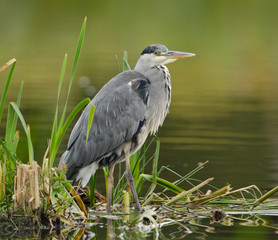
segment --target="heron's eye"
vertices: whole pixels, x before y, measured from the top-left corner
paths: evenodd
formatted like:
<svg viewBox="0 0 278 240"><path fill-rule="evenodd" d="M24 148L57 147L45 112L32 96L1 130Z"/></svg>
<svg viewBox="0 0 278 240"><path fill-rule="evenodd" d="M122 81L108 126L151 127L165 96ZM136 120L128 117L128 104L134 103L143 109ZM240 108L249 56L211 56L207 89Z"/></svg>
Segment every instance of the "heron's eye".
<svg viewBox="0 0 278 240"><path fill-rule="evenodd" d="M155 51L154 54L157 55L160 53L157 51Z"/></svg>

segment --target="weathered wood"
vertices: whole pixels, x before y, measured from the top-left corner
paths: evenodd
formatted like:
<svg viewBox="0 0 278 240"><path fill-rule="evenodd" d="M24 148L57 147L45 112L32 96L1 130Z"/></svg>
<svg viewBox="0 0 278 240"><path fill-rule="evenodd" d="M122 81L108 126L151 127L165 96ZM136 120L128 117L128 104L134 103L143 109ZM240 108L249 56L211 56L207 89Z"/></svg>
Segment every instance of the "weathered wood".
<svg viewBox="0 0 278 240"><path fill-rule="evenodd" d="M16 211L20 209L24 209L22 210L27 211L33 210L39 208L40 204L39 187L39 166L34 160L32 165L24 164L19 164L17 167L17 173L15 178L14 193L14 210Z"/></svg>

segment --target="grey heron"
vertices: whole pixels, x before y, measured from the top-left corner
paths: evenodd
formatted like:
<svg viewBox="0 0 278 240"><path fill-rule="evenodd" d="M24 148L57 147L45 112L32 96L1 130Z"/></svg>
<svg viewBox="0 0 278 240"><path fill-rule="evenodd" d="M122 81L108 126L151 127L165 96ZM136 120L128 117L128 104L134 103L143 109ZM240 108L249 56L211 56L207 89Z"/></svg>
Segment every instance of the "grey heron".
<svg viewBox="0 0 278 240"><path fill-rule="evenodd" d="M86 107L74 127L72 131L68 142L67 149L62 156L59 165L67 167L66 176L68 180L78 181L81 180L81 186L85 187L91 177L99 167L110 166L110 168L107 179L107 211L111 212L113 178L113 173L115 165L121 161L125 161L126 169L126 178L133 195L137 210L140 212L141 208L134 184L134 182L130 167L129 157L139 149L144 143L148 135L155 133L162 124L169 110L171 99L171 80L169 71L165 64L173 62L180 58L192 57L196 54L186 52L170 51L163 45L155 44L149 46L143 50L138 60L134 70L125 71L119 74L106 83ZM86 145L86 139L88 120L91 104L96 106L92 125Z"/></svg>

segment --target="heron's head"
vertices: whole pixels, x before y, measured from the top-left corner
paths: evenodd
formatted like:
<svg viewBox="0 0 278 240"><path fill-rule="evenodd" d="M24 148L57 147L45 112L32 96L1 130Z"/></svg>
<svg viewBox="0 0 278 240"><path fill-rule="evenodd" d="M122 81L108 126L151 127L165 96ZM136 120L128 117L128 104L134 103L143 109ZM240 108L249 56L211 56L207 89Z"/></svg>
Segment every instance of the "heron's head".
<svg viewBox="0 0 278 240"><path fill-rule="evenodd" d="M155 67L153 66L164 65L173 62L180 58L183 58L195 56L195 54L191 53L175 51L172 51L168 50L166 46L158 44L154 44L149 46L143 50L137 63L135 69L138 68Z"/></svg>

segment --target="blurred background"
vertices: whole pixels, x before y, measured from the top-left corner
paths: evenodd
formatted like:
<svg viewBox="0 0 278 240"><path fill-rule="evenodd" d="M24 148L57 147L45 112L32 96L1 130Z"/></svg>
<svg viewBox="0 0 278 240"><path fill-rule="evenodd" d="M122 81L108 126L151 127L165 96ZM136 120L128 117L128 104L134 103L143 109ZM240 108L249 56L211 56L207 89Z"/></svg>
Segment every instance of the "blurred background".
<svg viewBox="0 0 278 240"><path fill-rule="evenodd" d="M85 39L70 98L69 111L85 97L92 97L104 84L119 72L117 57L121 65L124 49L129 53L129 64L133 68L142 50L147 46L154 43L165 44L170 50L189 51L197 54L194 58L184 59L168 65L172 78L172 88L173 92L170 113L158 134L161 141L160 166L168 166L183 176L202 162L209 161L205 168L193 177L203 180L209 177L215 177L214 185L220 187L228 183L235 187L243 187L254 183L263 190L268 190L278 184L278 81L278 28L278 0L236 0L232 1L210 0L179 0L103 1L99 0L85 1L38 1L0 0L0 66L15 56L17 63L8 96L8 101L16 101L20 83L24 80L24 85L21 109L26 121L30 125L36 160L40 163L47 146L47 141L50 137L55 108L59 77L64 54L68 54L68 64L63 96L65 96L76 44L84 17L88 17ZM21 129L22 140L18 155L25 161L28 157L24 133ZM0 74L0 87L1 93L8 73L7 69ZM70 128L59 151L59 155L65 150ZM0 135L3 138L5 125L1 124ZM171 181L175 178L171 173L164 177Z"/></svg>

